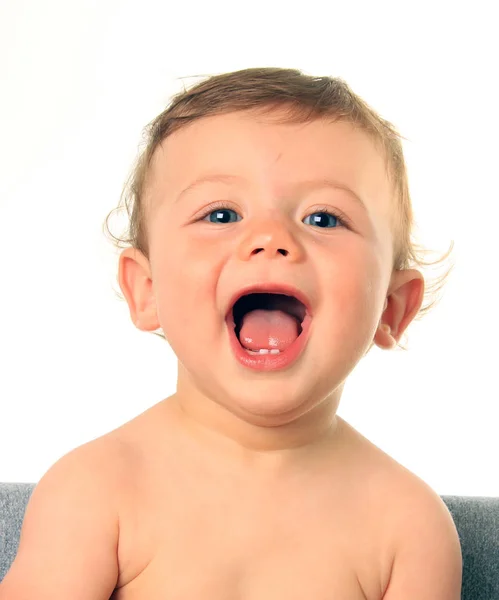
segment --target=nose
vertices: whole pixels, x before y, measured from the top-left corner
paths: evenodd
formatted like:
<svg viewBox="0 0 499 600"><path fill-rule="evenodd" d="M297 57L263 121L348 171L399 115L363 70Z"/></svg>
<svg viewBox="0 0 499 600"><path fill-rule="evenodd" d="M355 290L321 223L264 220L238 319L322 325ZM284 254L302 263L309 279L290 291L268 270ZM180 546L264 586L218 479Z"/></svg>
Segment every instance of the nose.
<svg viewBox="0 0 499 600"><path fill-rule="evenodd" d="M238 258L243 261L247 261L251 259L256 255L261 255L262 258L273 259L284 257L289 261L294 262L300 262L304 257L304 251L302 246L293 234L291 233L283 220L278 218L264 218L257 221L248 226L238 248Z"/></svg>

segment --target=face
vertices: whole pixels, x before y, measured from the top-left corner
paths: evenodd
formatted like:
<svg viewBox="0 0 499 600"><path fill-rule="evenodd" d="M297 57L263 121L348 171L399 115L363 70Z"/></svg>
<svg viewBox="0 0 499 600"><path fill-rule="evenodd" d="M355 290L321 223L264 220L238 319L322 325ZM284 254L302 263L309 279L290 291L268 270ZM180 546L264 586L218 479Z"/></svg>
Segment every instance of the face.
<svg viewBox="0 0 499 600"><path fill-rule="evenodd" d="M169 136L155 153L148 196L148 235L150 256L147 265L151 281L148 301L157 320L153 329L161 327L179 361L179 389L202 402L214 402L253 423L282 424L298 418L341 389L344 381L371 345L377 328L390 282L393 240L388 221L393 201L383 159L367 135L348 123L317 121L304 125L280 124L246 112L204 118ZM241 366L232 355L225 318L231 296L245 285L266 282L289 283L309 297L313 313L308 343L297 361L283 371L257 372ZM351 190L329 187L306 188L302 182L330 179ZM183 193L198 178L214 174L231 175L232 179L204 182ZM337 214L339 218L326 216L324 209ZM226 208L209 206L222 201Z"/></svg>

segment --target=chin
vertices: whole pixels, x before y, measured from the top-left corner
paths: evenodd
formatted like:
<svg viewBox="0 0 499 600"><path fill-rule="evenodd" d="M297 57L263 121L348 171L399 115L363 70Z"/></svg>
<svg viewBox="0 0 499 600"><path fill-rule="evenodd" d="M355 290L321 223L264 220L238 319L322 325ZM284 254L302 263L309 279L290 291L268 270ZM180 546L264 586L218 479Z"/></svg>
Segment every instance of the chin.
<svg viewBox="0 0 499 600"><path fill-rule="evenodd" d="M266 425L270 419L274 425L280 425L294 420L312 408L311 400L314 396L310 390L300 393L291 386L284 386L276 381L275 385L267 381L252 383L251 389L244 392L225 389L219 397L224 398L221 404L231 412L248 420L250 416L257 420L263 418Z"/></svg>

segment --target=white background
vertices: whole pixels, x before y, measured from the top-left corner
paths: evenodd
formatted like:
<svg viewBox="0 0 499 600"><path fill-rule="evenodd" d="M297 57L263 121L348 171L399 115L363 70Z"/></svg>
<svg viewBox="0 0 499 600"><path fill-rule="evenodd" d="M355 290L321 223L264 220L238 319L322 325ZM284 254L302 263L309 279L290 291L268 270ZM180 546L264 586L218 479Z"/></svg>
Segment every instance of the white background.
<svg viewBox="0 0 499 600"><path fill-rule="evenodd" d="M424 319L409 326L408 352L374 350L357 367L346 386L338 413L370 440L432 486L441 495L499 496L497 419L498 390L497 241L499 209L497 140L499 133L497 70L498 45L493 2L447 3L370 2L365 4L308 2L293 9L289 2L213 3L105 0L4 0L0 5L0 320L0 481L35 482L64 453L119 426L175 391L176 358L163 340L134 329L126 305L115 297L117 254L102 232L103 219L117 203L142 138L142 128L166 106L170 96L198 79L179 79L259 66L294 67L315 75L339 76L408 138L404 145L420 242L440 253L454 240L454 268L439 305Z"/></svg>

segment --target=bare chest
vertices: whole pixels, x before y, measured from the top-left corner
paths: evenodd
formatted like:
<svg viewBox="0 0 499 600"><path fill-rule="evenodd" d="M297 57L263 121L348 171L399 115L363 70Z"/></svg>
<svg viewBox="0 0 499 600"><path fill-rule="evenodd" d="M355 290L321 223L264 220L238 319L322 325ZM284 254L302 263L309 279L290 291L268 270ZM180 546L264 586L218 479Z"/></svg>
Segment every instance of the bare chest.
<svg viewBox="0 0 499 600"><path fill-rule="evenodd" d="M121 517L119 550L120 578L112 600L199 600L290 600L308 598L312 600L377 600L381 598L389 558L377 503L341 485L284 485L254 486L249 482L230 475L204 473L176 466L162 483L159 474L137 477L125 501Z"/></svg>

